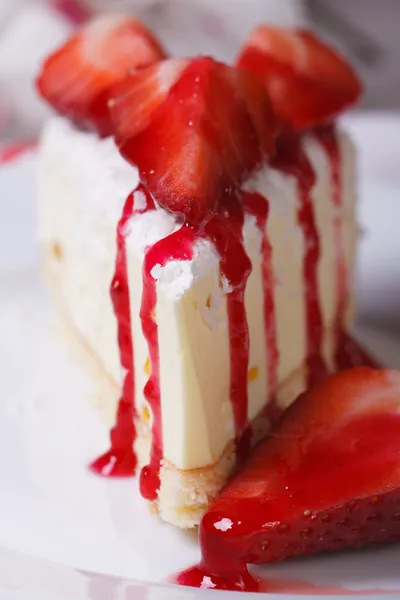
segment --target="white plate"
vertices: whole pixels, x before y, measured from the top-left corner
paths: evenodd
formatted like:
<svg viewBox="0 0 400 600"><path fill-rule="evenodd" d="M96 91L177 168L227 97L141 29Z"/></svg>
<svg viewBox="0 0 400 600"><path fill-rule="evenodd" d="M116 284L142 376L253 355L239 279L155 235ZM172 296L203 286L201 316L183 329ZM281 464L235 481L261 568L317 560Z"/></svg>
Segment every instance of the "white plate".
<svg viewBox="0 0 400 600"><path fill-rule="evenodd" d="M90 403L91 382L79 368L70 362L62 345L51 330L52 309L37 274L37 256L35 244L34 193L35 157L26 156L14 164L0 168L0 192L2 200L2 216L0 220L0 577L0 598L99 600L129 599L216 598L220 592L203 592L157 584L176 572L198 561L199 551L195 536L182 533L150 516L137 491L135 481L104 480L90 474L85 465L107 446L107 433ZM396 310L390 294L400 286L399 237L396 230L399 219L400 180L374 178L374 172L364 170L361 215L363 227L369 231L362 243L360 262L361 307L364 321L359 334L386 364L400 367L400 338L377 332L364 323L379 320L383 304ZM379 592L400 589L400 546L394 546L371 551L338 554L288 562L258 569L259 573L271 579L271 591L292 592L295 599L301 591L325 596L329 592L362 591ZM362 136L366 126L360 120L351 122L356 136ZM386 127L400 139L400 121L395 119ZM395 155L400 156L400 145L398 141Z"/></svg>

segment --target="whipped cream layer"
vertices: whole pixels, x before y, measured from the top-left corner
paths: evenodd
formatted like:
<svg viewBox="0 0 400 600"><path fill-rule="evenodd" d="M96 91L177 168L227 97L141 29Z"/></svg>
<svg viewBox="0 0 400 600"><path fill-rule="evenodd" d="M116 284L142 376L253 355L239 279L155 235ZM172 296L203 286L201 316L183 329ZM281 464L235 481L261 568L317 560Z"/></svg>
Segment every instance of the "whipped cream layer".
<svg viewBox="0 0 400 600"><path fill-rule="evenodd" d="M39 182L40 240L46 251L53 253L62 302L79 336L97 357L103 368L116 381L120 381L116 322L108 292L115 268L117 226L126 198L138 184L138 172L121 158L112 140L100 140L92 134L79 132L63 119L55 118L48 125L42 140ZM192 259L155 264L150 274L156 281L157 298L155 312L158 333L163 449L163 459L182 470L201 468L215 463L235 436L234 416L230 399L230 350L227 303L231 283L220 276L220 257L210 240L201 238L194 242ZM306 281L303 274L303 258L307 241L298 221L299 193L297 178L266 166L247 182L243 188L261 193L269 204L266 236L272 246L276 339L279 355L277 366L277 405L283 409L306 387L307 369ZM355 195L354 149L345 134L339 135L341 176L341 209L335 205L331 161L317 138L311 133L302 142L318 178L311 194L320 248L318 271L318 295L323 325L322 352L328 366L333 367L335 322L338 300L336 269L337 263L334 221L339 218L343 235L343 258L351 276L357 233L354 215ZM138 414L149 421L149 411L143 393L149 374L149 350L142 331L140 312L143 284L143 261L146 249L183 226L178 218L157 206L149 212L135 214L126 225L126 246L135 372L135 398ZM253 214L246 213L243 226L243 243L252 264L252 270L246 285L245 302L249 333L248 397L247 418L250 423L266 406L269 391L268 350L264 312L262 233ZM145 199L143 192L135 192L134 206L139 212ZM115 403L110 402L110 418L115 411ZM349 306L347 320L351 319L352 310Z"/></svg>

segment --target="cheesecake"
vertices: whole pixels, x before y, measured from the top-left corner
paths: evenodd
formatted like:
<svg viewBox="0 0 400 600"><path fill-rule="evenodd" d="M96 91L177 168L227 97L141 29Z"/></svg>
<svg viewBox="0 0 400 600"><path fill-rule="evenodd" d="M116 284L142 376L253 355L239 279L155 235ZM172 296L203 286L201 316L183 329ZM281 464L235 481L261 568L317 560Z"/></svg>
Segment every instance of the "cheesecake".
<svg viewBox="0 0 400 600"><path fill-rule="evenodd" d="M38 195L39 233L43 269L67 337L79 360L90 368L97 386L96 401L110 429L110 449L90 465L93 471L105 476L139 475L140 492L162 519L184 529L197 525L208 506L252 448L300 393L332 372L367 359L347 335L354 316L353 270L358 232L356 218L356 155L351 141L334 120L360 93L360 83L344 60L310 34L263 28L247 41L234 68L207 57L169 59L151 33L131 18L109 15L87 25L46 61L36 83L40 92L58 113L45 126L40 145ZM289 50L293 42L310 66L305 75Z"/></svg>

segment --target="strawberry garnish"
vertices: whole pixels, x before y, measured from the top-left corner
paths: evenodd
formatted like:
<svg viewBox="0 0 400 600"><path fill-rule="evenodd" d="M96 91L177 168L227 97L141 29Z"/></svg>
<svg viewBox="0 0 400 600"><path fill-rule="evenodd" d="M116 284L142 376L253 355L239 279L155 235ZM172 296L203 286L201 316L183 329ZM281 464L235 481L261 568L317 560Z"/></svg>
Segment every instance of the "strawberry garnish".
<svg viewBox="0 0 400 600"><path fill-rule="evenodd" d="M119 84L114 87L112 97L109 102L110 109L115 127L115 135L121 146L126 143L147 128L155 110L163 104L167 97L172 86L178 81L189 61L185 59L169 59L157 63L144 70L140 70L129 74Z"/></svg>
<svg viewBox="0 0 400 600"><path fill-rule="evenodd" d="M130 75L115 89L110 105L118 145L123 156L139 168L141 179L159 204L196 222L203 220L213 211L222 198L229 199L243 179L273 151L275 134L274 116L262 85L251 74L243 73L207 57L191 59L171 59Z"/></svg>
<svg viewBox="0 0 400 600"><path fill-rule="evenodd" d="M254 30L241 52L237 62L239 68L251 71L258 75L264 83L275 110L281 120L296 130L301 130L330 120L357 101L362 91L360 82L353 70L346 60L316 37L313 33L298 29L292 30L266 26L260 26Z"/></svg>
<svg viewBox="0 0 400 600"><path fill-rule="evenodd" d="M103 136L111 134L108 105L110 89L129 72L135 69L147 66L163 58L165 54L157 41L146 27L135 19L117 15L101 15L81 29L66 44L51 55L45 62L37 80L37 87L42 96L61 114L66 115L81 126L96 130Z"/></svg>
<svg viewBox="0 0 400 600"><path fill-rule="evenodd" d="M220 577L246 573L246 563L264 563L325 551L359 547L371 544L400 541L400 372L359 367L333 376L299 398L266 440L260 443L242 471L237 474L210 506L201 523L200 534L203 556L203 570Z"/></svg>

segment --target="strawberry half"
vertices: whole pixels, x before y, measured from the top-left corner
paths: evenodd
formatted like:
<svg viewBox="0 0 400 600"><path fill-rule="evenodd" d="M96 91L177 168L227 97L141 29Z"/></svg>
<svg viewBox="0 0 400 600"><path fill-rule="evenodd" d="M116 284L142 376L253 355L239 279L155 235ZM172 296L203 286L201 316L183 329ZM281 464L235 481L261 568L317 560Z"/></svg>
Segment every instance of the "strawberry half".
<svg viewBox="0 0 400 600"><path fill-rule="evenodd" d="M346 60L322 42L311 32L296 29L292 30L265 26L260 26L253 31L238 57L237 66L242 69L248 70L258 75L264 83L276 113L282 122L288 124L296 130L302 130L330 120L359 99L362 89L361 83L353 70Z"/></svg>
<svg viewBox="0 0 400 600"><path fill-rule="evenodd" d="M123 156L139 168L141 179L158 202L171 211L184 214L191 222L200 222L209 215L222 198L228 199L248 174L267 156L273 152L275 137L275 120L262 84L250 74L242 72L206 57L191 59L170 59L130 75L115 89L110 108L118 145Z"/></svg>
<svg viewBox="0 0 400 600"><path fill-rule="evenodd" d="M36 82L39 92L59 113L68 117L81 126L96 130L103 136L111 134L108 104L110 89L132 70L147 66L164 58L165 54L158 42L147 28L134 18L108 14L97 17L81 29L62 47L55 52L45 61Z"/></svg>
<svg viewBox="0 0 400 600"><path fill-rule="evenodd" d="M178 81L189 62L187 59L173 58L156 63L145 69L136 71L129 74L118 84L114 86L109 104L112 120L114 124L115 136L121 147L147 128L155 112L165 101L173 85Z"/></svg>
<svg viewBox="0 0 400 600"><path fill-rule="evenodd" d="M326 551L359 547L372 544L400 541L400 373L388 370L376 370L360 367L330 377L314 389L302 395L287 412L268 438L259 444L243 470L237 474L211 504L199 527L203 559L203 568L217 578L237 574L236 581L243 579L247 563L264 563Z"/></svg>

